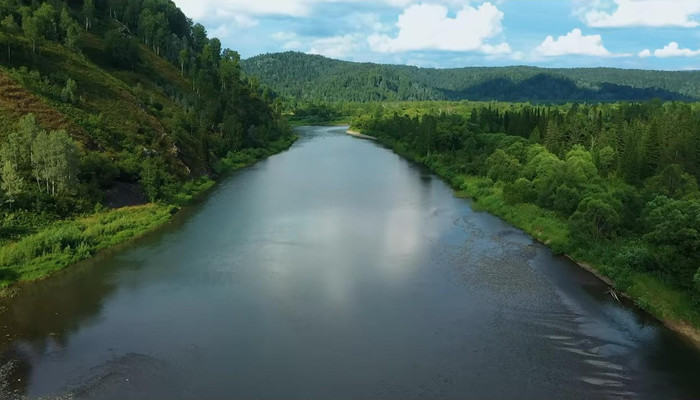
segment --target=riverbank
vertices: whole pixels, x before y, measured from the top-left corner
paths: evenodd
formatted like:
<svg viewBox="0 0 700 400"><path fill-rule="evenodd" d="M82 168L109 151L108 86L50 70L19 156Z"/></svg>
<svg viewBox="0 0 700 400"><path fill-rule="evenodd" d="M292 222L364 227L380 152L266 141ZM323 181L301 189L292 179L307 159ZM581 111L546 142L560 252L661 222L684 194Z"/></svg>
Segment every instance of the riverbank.
<svg viewBox="0 0 700 400"><path fill-rule="evenodd" d="M362 133L352 130L347 130L346 133L351 136L363 139L371 140L375 141L378 139L375 137L371 136L362 134Z"/></svg>
<svg viewBox="0 0 700 400"><path fill-rule="evenodd" d="M344 117L339 119L329 120L311 118L289 119L289 123L291 127L314 126L340 126L349 125L350 117Z"/></svg>
<svg viewBox="0 0 700 400"><path fill-rule="evenodd" d="M69 267L78 262L92 257L102 250L132 241L154 231L169 222L182 206L186 206L203 197L215 186L216 182L208 177L203 177L196 180L186 182L168 204L149 204L102 211L68 220L57 221L32 234L0 247L0 297L11 295L13 287L18 284L48 278L53 274ZM267 157L286 150L296 141L297 137L293 135L271 144L268 149L250 149L231 154L218 162L215 169L219 176L250 166Z"/></svg>
<svg viewBox="0 0 700 400"><path fill-rule="evenodd" d="M652 274L648 273L619 270L608 256L613 250L625 247L626 242L614 242L607 244L591 243L588 248L571 246L568 241L569 229L568 222L550 211L544 210L532 204L509 204L503 199L502 188L489 186L485 178L465 175L454 178L457 182L450 181L458 196L471 199L475 209L488 212L499 217L523 231L556 253L562 254L615 290L622 297L626 298L670 329L680 334L700 348L700 315L689 295L663 282ZM435 168L430 168L442 177Z"/></svg>
<svg viewBox="0 0 700 400"><path fill-rule="evenodd" d="M534 239L550 248L555 254L563 254L595 276L666 326L684 337L700 348L700 313L690 294L669 285L651 273L634 271L618 266L615 261L615 255L626 248L634 239L572 244L570 237L570 223L556 213L529 203L509 204L503 198L503 187L487 178L456 173L451 166L437 159L432 159L427 163L421 158L399 144L377 138L379 143L405 158L424 165L452 186L458 196L471 199L473 208L480 211L485 211L497 216L527 233Z"/></svg>

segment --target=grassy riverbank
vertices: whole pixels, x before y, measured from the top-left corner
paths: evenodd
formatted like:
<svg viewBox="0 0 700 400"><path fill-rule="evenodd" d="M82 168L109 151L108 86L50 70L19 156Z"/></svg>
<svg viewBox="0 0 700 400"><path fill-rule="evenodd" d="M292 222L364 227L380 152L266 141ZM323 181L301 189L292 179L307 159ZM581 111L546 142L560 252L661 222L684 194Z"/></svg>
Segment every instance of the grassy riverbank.
<svg viewBox="0 0 700 400"><path fill-rule="evenodd" d="M36 232L0 247L0 296L8 294L8 288L17 283L43 279L80 261L92 257L101 250L136 239L166 224L180 208L204 196L215 185L215 181L207 177L203 177L184 184L168 203L154 203L111 210L104 210L69 220L59 221L46 225ZM217 164L217 173L221 175L252 165L264 158L288 149L296 139L295 135L271 143L270 147L263 149L249 149L239 152L231 153Z"/></svg>
<svg viewBox="0 0 700 400"><path fill-rule="evenodd" d="M425 165L450 184L459 196L472 199L474 209L488 212L497 216L529 234L538 241L546 245L557 254L566 254L581 266L593 272L633 301L638 306L658 319L670 328L684 335L700 346L700 312L690 293L678 289L663 281L652 273L636 271L616 261L619 254L634 250L638 238L628 237L615 240L584 242L572 239L571 225L568 220L553 211L544 209L532 203L509 204L503 197L503 182L495 182L485 177L454 173L454 167L439 157L421 157L405 148L403 144L380 138L379 142L406 158Z"/></svg>
<svg viewBox="0 0 700 400"><path fill-rule="evenodd" d="M6 288L17 282L40 279L79 261L90 257L100 250L112 246L137 238L169 221L172 214L178 209L173 206L157 204L149 204L140 206L129 207L101 212L67 221L61 221L50 225L39 232L25 237L18 241L0 248L0 288Z"/></svg>

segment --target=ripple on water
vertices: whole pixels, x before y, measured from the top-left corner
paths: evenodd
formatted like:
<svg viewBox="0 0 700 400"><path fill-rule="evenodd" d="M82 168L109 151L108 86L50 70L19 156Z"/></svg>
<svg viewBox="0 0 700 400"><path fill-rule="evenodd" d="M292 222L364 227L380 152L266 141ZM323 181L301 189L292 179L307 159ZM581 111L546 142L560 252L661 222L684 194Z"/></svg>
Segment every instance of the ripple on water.
<svg viewBox="0 0 700 400"><path fill-rule="evenodd" d="M86 371L64 389L61 393L68 393L71 398L85 400L123 400L126 392L129 399L142 400L159 398L182 399L195 394L186 384L187 380L185 376L179 376L177 372L169 363L147 354L128 353L113 358Z"/></svg>

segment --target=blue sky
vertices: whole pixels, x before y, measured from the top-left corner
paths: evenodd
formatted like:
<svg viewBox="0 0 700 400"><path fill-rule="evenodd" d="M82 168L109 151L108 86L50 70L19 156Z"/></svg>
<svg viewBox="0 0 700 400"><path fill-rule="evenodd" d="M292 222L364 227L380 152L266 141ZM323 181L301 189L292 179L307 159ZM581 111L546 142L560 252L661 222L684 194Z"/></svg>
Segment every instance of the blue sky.
<svg viewBox="0 0 700 400"><path fill-rule="evenodd" d="M219 37L224 45L240 52L244 58L263 53L293 50L347 60L417 65L424 67L445 67L511 65L534 65L550 67L582 67L609 66L613 67L676 70L700 69L700 0L374 0L174 0L187 15L206 26L211 36Z"/></svg>

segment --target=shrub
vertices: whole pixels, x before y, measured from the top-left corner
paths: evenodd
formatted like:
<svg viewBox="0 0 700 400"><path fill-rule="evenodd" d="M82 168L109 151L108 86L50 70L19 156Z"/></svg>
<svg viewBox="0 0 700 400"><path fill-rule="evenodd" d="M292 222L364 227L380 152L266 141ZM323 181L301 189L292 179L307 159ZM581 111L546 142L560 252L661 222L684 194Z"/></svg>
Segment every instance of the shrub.
<svg viewBox="0 0 700 400"><path fill-rule="evenodd" d="M66 83L66 86L62 89L61 94L61 98L64 102L68 102L74 105L77 101L77 94L76 96L77 88L77 83L73 79L69 78Z"/></svg>
<svg viewBox="0 0 700 400"><path fill-rule="evenodd" d="M635 240L616 250L614 261L615 265L622 267L627 267L633 270L640 271L652 271L658 268L647 244L640 240Z"/></svg>
<svg viewBox="0 0 700 400"><path fill-rule="evenodd" d="M532 182L525 178L518 178L515 182L506 184L503 189L503 197L506 202L510 204L514 204L532 202L535 200L537 195L533 187Z"/></svg>

